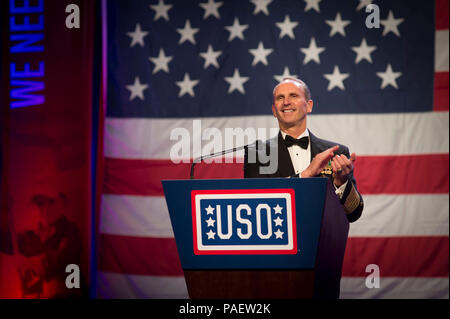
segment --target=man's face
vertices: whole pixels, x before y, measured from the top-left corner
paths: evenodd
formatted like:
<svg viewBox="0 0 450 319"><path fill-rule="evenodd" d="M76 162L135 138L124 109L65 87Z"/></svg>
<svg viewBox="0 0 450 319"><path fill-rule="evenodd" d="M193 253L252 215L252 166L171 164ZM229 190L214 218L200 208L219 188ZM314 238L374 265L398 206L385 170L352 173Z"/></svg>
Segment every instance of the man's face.
<svg viewBox="0 0 450 319"><path fill-rule="evenodd" d="M281 129L287 129L296 126L300 126L306 118L306 115L312 111L313 101L311 100L306 100L303 87L294 82L286 82L277 87L274 93L274 99L272 107L273 115L277 118Z"/></svg>

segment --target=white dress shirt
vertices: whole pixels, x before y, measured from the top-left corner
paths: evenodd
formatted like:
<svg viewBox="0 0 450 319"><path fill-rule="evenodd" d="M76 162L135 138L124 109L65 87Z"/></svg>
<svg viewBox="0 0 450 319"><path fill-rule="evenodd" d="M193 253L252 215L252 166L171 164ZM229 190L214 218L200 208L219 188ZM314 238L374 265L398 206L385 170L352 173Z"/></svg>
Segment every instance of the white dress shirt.
<svg viewBox="0 0 450 319"><path fill-rule="evenodd" d="M295 144L287 148L288 149L292 163L294 168L295 174L299 174L299 177L301 177L301 173L310 165L311 161L311 142L309 137L309 140L307 149L304 149L299 146ZM339 199L341 199L343 195L345 188L347 184L347 180L344 184L339 187L333 184L335 188L335 192L338 196ZM298 139L309 135L308 129L305 129L305 131L297 137L293 136L291 137ZM280 130L282 136L284 140L287 134L287 133Z"/></svg>

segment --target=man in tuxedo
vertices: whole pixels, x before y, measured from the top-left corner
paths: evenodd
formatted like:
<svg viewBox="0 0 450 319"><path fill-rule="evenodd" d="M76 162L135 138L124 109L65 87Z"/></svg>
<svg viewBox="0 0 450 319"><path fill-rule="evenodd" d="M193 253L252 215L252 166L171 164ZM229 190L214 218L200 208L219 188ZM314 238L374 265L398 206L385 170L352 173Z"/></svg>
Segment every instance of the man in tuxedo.
<svg viewBox="0 0 450 319"><path fill-rule="evenodd" d="M350 156L348 147L316 137L307 129L307 114L312 113L313 103L308 86L302 81L296 78L286 77L274 88L272 110L273 114L278 120L280 131L278 136L266 141L264 147L247 147L245 152L244 173L244 178L293 177L305 178L323 176L328 177L335 187L335 192L344 208L349 222L354 222L360 217L364 206L362 195L358 192L353 174L353 166L357 156L353 152ZM266 154L261 153L277 152L278 165L275 172L267 172L268 163L261 159L267 158Z"/></svg>

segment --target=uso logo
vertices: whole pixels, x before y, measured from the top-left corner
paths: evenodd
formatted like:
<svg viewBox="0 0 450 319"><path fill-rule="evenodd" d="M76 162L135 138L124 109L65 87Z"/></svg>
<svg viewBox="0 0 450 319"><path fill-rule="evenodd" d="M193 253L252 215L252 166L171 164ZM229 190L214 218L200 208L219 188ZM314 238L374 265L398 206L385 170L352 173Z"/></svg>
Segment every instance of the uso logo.
<svg viewBox="0 0 450 319"><path fill-rule="evenodd" d="M210 190L192 191L191 195L192 209L193 234L194 254L199 255L242 254L297 254L297 236L295 212L295 197L293 189L247 189L245 190Z"/></svg>

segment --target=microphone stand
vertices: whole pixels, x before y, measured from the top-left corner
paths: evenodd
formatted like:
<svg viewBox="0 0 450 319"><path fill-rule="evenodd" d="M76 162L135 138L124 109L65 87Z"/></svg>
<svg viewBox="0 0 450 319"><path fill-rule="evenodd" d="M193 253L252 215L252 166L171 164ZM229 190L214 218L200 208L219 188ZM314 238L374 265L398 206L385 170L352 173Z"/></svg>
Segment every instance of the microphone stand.
<svg viewBox="0 0 450 319"><path fill-rule="evenodd" d="M194 169L196 164L201 162L206 159L213 158L218 156L222 156L226 154L236 152L241 150L245 148L250 145L245 145L241 146L226 150L222 150L222 151L201 156L193 160L191 167L190 174L190 179L195 179L194 176ZM257 140L254 144L254 145L258 146L259 141Z"/></svg>

